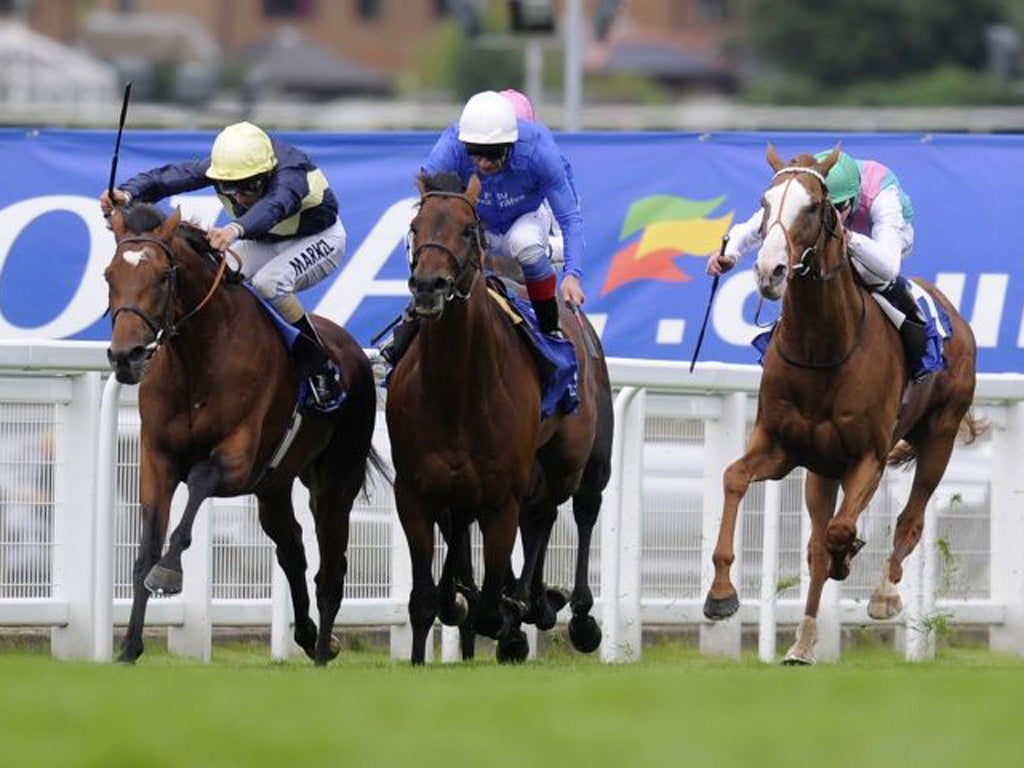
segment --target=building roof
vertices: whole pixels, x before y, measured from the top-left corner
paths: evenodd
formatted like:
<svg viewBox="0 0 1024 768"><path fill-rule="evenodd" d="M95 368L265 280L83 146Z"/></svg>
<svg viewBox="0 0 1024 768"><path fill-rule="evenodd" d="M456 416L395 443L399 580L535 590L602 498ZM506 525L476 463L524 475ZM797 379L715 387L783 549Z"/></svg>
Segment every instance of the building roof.
<svg viewBox="0 0 1024 768"><path fill-rule="evenodd" d="M61 44L47 37L37 34L18 21L0 22L0 102L11 104L30 104L49 103L65 105L71 103L111 103L117 101L118 87L117 77L113 68L84 52Z"/></svg>

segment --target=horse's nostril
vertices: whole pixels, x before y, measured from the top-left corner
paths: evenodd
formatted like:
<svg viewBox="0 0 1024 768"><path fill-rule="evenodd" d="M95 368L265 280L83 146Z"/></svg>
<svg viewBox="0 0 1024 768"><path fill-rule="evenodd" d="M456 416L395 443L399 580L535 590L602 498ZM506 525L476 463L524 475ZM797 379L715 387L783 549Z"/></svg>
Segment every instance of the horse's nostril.
<svg viewBox="0 0 1024 768"><path fill-rule="evenodd" d="M132 348L127 355L128 360L133 363L138 362L145 358L146 354L146 347L139 345Z"/></svg>
<svg viewBox="0 0 1024 768"><path fill-rule="evenodd" d="M777 281L782 279L786 275L787 267L781 264L775 267L772 271L771 277L773 281Z"/></svg>
<svg viewBox="0 0 1024 768"><path fill-rule="evenodd" d="M450 289L454 281L450 278L446 277L437 277L433 282L433 290L439 292L444 292Z"/></svg>

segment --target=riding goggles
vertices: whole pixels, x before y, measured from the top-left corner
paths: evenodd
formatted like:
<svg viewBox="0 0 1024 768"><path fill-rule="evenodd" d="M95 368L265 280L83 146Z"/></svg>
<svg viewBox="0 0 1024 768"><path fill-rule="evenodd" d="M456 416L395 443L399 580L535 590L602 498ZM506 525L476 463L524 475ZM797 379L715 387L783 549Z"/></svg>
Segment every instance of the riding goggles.
<svg viewBox="0 0 1024 768"><path fill-rule="evenodd" d="M474 160L485 160L495 163L501 163L506 160L510 149L510 144L505 144L487 145L466 143L465 148L470 157Z"/></svg>
<svg viewBox="0 0 1024 768"><path fill-rule="evenodd" d="M257 196L262 194L266 185L266 178L262 175L260 176L234 181L215 181L215 187L218 193L228 196L242 195Z"/></svg>

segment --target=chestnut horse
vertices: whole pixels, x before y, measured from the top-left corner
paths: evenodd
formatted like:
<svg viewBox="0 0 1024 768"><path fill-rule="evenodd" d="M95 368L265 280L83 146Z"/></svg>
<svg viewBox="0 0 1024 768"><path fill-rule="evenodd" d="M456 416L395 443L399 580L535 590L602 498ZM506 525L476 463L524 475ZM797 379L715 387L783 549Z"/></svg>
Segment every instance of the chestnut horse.
<svg viewBox="0 0 1024 768"><path fill-rule="evenodd" d="M876 491L886 465L917 461L910 496L896 523L892 550L879 585L871 596L868 612L874 618L891 618L902 609L895 585L902 578L902 563L920 539L926 506L943 475L959 432L972 441L984 427L970 414L975 384L976 347L972 331L945 296L926 281L915 280L950 316L953 334L942 345L949 368L912 387L900 409L908 374L899 333L854 274L846 248L842 223L828 196L825 179L839 156L838 147L820 162L805 153L784 164L770 144L766 157L775 174L765 196L764 242L754 270L761 296L782 302L781 315L763 362L756 421L744 455L724 471L724 510L713 558L715 573L703 610L708 619L726 619L738 610L737 592L730 579L737 509L751 482L781 479L797 466L806 467L805 498L811 521L808 557L810 580L803 619L783 663L812 663L820 596L827 577L845 580L853 557L864 543L857 538L857 520ZM836 510L839 488L844 497Z"/></svg>
<svg viewBox="0 0 1024 768"><path fill-rule="evenodd" d="M182 580L181 554L190 545L192 525L202 501L212 496L257 495L260 525L275 543L277 558L288 580L295 613L295 642L320 666L339 652L331 630L343 595L350 510L367 477L368 465L381 466L370 444L376 415L376 395L370 363L362 349L346 331L322 318L316 318L317 329L341 371L347 401L333 413L301 412L298 432L290 434L299 381L286 345L267 311L246 287L225 278L225 261L208 247L203 230L180 222L180 210L165 218L157 207L140 205L111 217L117 246L106 272L113 334L107 355L118 382L138 384L141 422L140 499L143 520L141 541L133 571L133 606L119 661L134 662L143 652L142 630L149 593L180 593ZM297 476L309 489L320 554L316 593L320 630L309 615L305 554L292 503L292 487ZM167 552L161 556L174 491L179 482L187 482L188 498L182 520L171 535Z"/></svg>
<svg viewBox="0 0 1024 768"><path fill-rule="evenodd" d="M463 657L472 656L472 629L498 640L497 655L501 661L521 661L529 652L520 622L532 622L542 629L550 628L564 600L545 588L542 579L545 552L559 504L571 497L578 533L575 584L571 597L570 638L579 651L591 652L600 644L600 631L590 612L594 601L587 580L591 534L610 473L612 406L607 370L596 334L585 318L562 307L561 327L574 345L579 368L579 409L541 419L541 379L530 347L489 293L483 275L484 233L475 208L481 184L474 175L466 189L455 174L419 177L420 207L410 226L410 286L421 328L391 374L386 409L395 473L394 489L398 513L409 543L413 580L408 609L413 630L412 663L424 663L426 636L435 619L461 628ZM483 537L484 577L479 594L474 586L469 553L469 528L478 521ZM438 587L432 576L435 524L439 527L449 548ZM524 570L517 581L512 573L510 557L519 525L524 549Z"/></svg>

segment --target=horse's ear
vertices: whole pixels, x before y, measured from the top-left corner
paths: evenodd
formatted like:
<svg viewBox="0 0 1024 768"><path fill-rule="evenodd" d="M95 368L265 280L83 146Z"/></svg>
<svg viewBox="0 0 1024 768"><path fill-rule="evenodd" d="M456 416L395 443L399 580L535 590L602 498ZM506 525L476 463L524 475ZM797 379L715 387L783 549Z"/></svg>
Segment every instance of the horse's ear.
<svg viewBox="0 0 1024 768"><path fill-rule="evenodd" d="M170 243L174 236L181 221L181 210L179 206L167 217L157 230L157 236L165 242Z"/></svg>
<svg viewBox="0 0 1024 768"><path fill-rule="evenodd" d="M473 174L470 178L465 194L472 204L475 206L478 200L481 189L481 183L477 175Z"/></svg>
<svg viewBox="0 0 1024 768"><path fill-rule="evenodd" d="M773 171L777 172L786 165L786 164L778 154L773 144L769 142L767 145L766 157L769 164Z"/></svg>
<svg viewBox="0 0 1024 768"><path fill-rule="evenodd" d="M114 207L110 217L110 225L116 240L120 241L124 237L127 232L127 228L124 219L123 210L119 207Z"/></svg>
<svg viewBox="0 0 1024 768"><path fill-rule="evenodd" d="M838 142L831 152L822 160L818 164L823 174L827 175L828 173L838 160L841 153L840 145Z"/></svg>
<svg viewBox="0 0 1024 768"><path fill-rule="evenodd" d="M416 184L421 198L424 197L427 191L425 179L425 170L421 168L419 173L416 178Z"/></svg>

